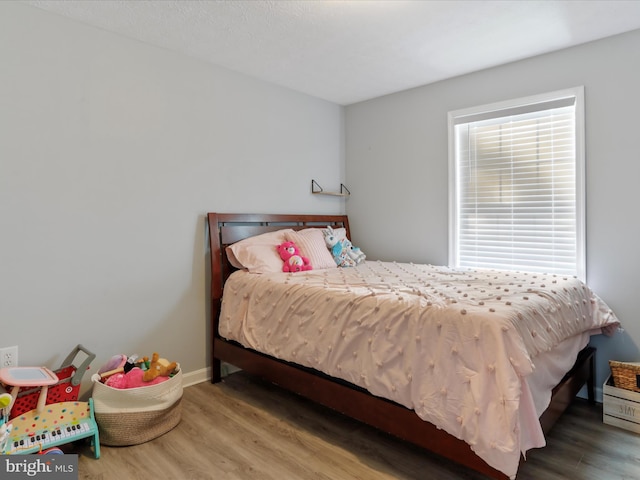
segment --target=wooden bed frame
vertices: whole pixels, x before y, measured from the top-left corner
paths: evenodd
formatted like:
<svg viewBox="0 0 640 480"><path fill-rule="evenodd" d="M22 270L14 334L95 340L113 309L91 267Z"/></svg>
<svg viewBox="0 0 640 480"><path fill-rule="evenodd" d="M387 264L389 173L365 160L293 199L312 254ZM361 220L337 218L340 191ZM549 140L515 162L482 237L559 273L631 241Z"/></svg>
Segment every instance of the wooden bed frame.
<svg viewBox="0 0 640 480"><path fill-rule="evenodd" d="M344 227L350 239L349 224L347 215L228 214L208 213L211 258L212 340L212 383L221 381L221 362L226 362L247 372L332 409L496 479L507 479L506 475L490 466L473 452L468 444L439 429L418 417L412 410L393 402L372 395L361 388L305 367L282 361L221 338L218 333L218 325L224 282L234 270L227 258L225 247L244 238L284 228L299 229L313 227ZM566 409L583 385L587 384L589 401L594 403L594 348L588 347L581 351L574 366L554 389L550 405L540 418L543 431L547 432Z"/></svg>

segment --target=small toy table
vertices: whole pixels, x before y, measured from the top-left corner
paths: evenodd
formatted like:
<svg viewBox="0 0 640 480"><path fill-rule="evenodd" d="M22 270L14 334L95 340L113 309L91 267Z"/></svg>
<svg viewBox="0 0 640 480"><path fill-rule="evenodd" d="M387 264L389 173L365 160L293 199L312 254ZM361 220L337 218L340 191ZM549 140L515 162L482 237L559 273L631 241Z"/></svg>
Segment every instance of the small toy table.
<svg viewBox="0 0 640 480"><path fill-rule="evenodd" d="M8 367L0 369L0 382L14 387L11 392L12 400L9 409L13 406L18 395L20 387L41 387L41 390L36 410L39 414L43 409L47 398L48 386L55 384L59 381L58 376L46 367Z"/></svg>

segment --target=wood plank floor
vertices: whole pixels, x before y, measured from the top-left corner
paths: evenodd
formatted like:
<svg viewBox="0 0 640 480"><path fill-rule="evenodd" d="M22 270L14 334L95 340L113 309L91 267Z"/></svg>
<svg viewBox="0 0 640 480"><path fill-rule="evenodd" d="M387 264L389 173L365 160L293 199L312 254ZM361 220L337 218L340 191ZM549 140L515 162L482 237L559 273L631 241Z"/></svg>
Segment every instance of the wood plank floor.
<svg viewBox="0 0 640 480"><path fill-rule="evenodd" d="M227 480L343 480L360 479L364 480L401 479L409 480L450 479L480 480L487 478L275 387L239 372L228 376L221 384L202 383L185 389L182 405L182 421L172 431L148 443L130 447L101 447L101 459L94 459L88 446L75 444L73 448L79 454L79 479L123 480L204 479ZM517 479L566 480L640 479L640 436L602 423L602 406L589 406L586 401L578 399L549 434L547 448L532 451L520 468Z"/></svg>

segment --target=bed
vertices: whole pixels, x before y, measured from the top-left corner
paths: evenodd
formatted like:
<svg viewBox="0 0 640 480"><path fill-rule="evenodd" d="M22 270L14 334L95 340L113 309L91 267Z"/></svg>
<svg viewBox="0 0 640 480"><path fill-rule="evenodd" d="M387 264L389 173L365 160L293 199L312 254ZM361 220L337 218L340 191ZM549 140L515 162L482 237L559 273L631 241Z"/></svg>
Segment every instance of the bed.
<svg viewBox="0 0 640 480"><path fill-rule="evenodd" d="M586 383L589 401L594 402L594 348L588 346L589 337L618 324L614 314L587 286L573 278L510 272L455 270L437 266L366 260L356 267L330 268L314 253L313 258L320 268L291 274L262 268L263 256L275 249L274 238L302 240L302 233L317 241L318 232L329 226L351 235L347 215L226 214L209 213L212 317L212 383L221 381L221 362L226 362L296 393L493 478L515 478L519 463L528 449L544 446L544 433L549 430ZM265 237L269 241L239 250L235 247Z"/></svg>

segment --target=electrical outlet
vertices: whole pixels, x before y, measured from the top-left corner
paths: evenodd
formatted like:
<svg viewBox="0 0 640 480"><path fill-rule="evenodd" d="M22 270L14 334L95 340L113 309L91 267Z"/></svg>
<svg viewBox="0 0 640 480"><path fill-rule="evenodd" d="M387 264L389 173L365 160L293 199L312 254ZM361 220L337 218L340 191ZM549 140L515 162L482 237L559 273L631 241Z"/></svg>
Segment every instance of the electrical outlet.
<svg viewBox="0 0 640 480"><path fill-rule="evenodd" d="M0 348L0 368L13 367L18 366L18 346L14 346L10 347Z"/></svg>

